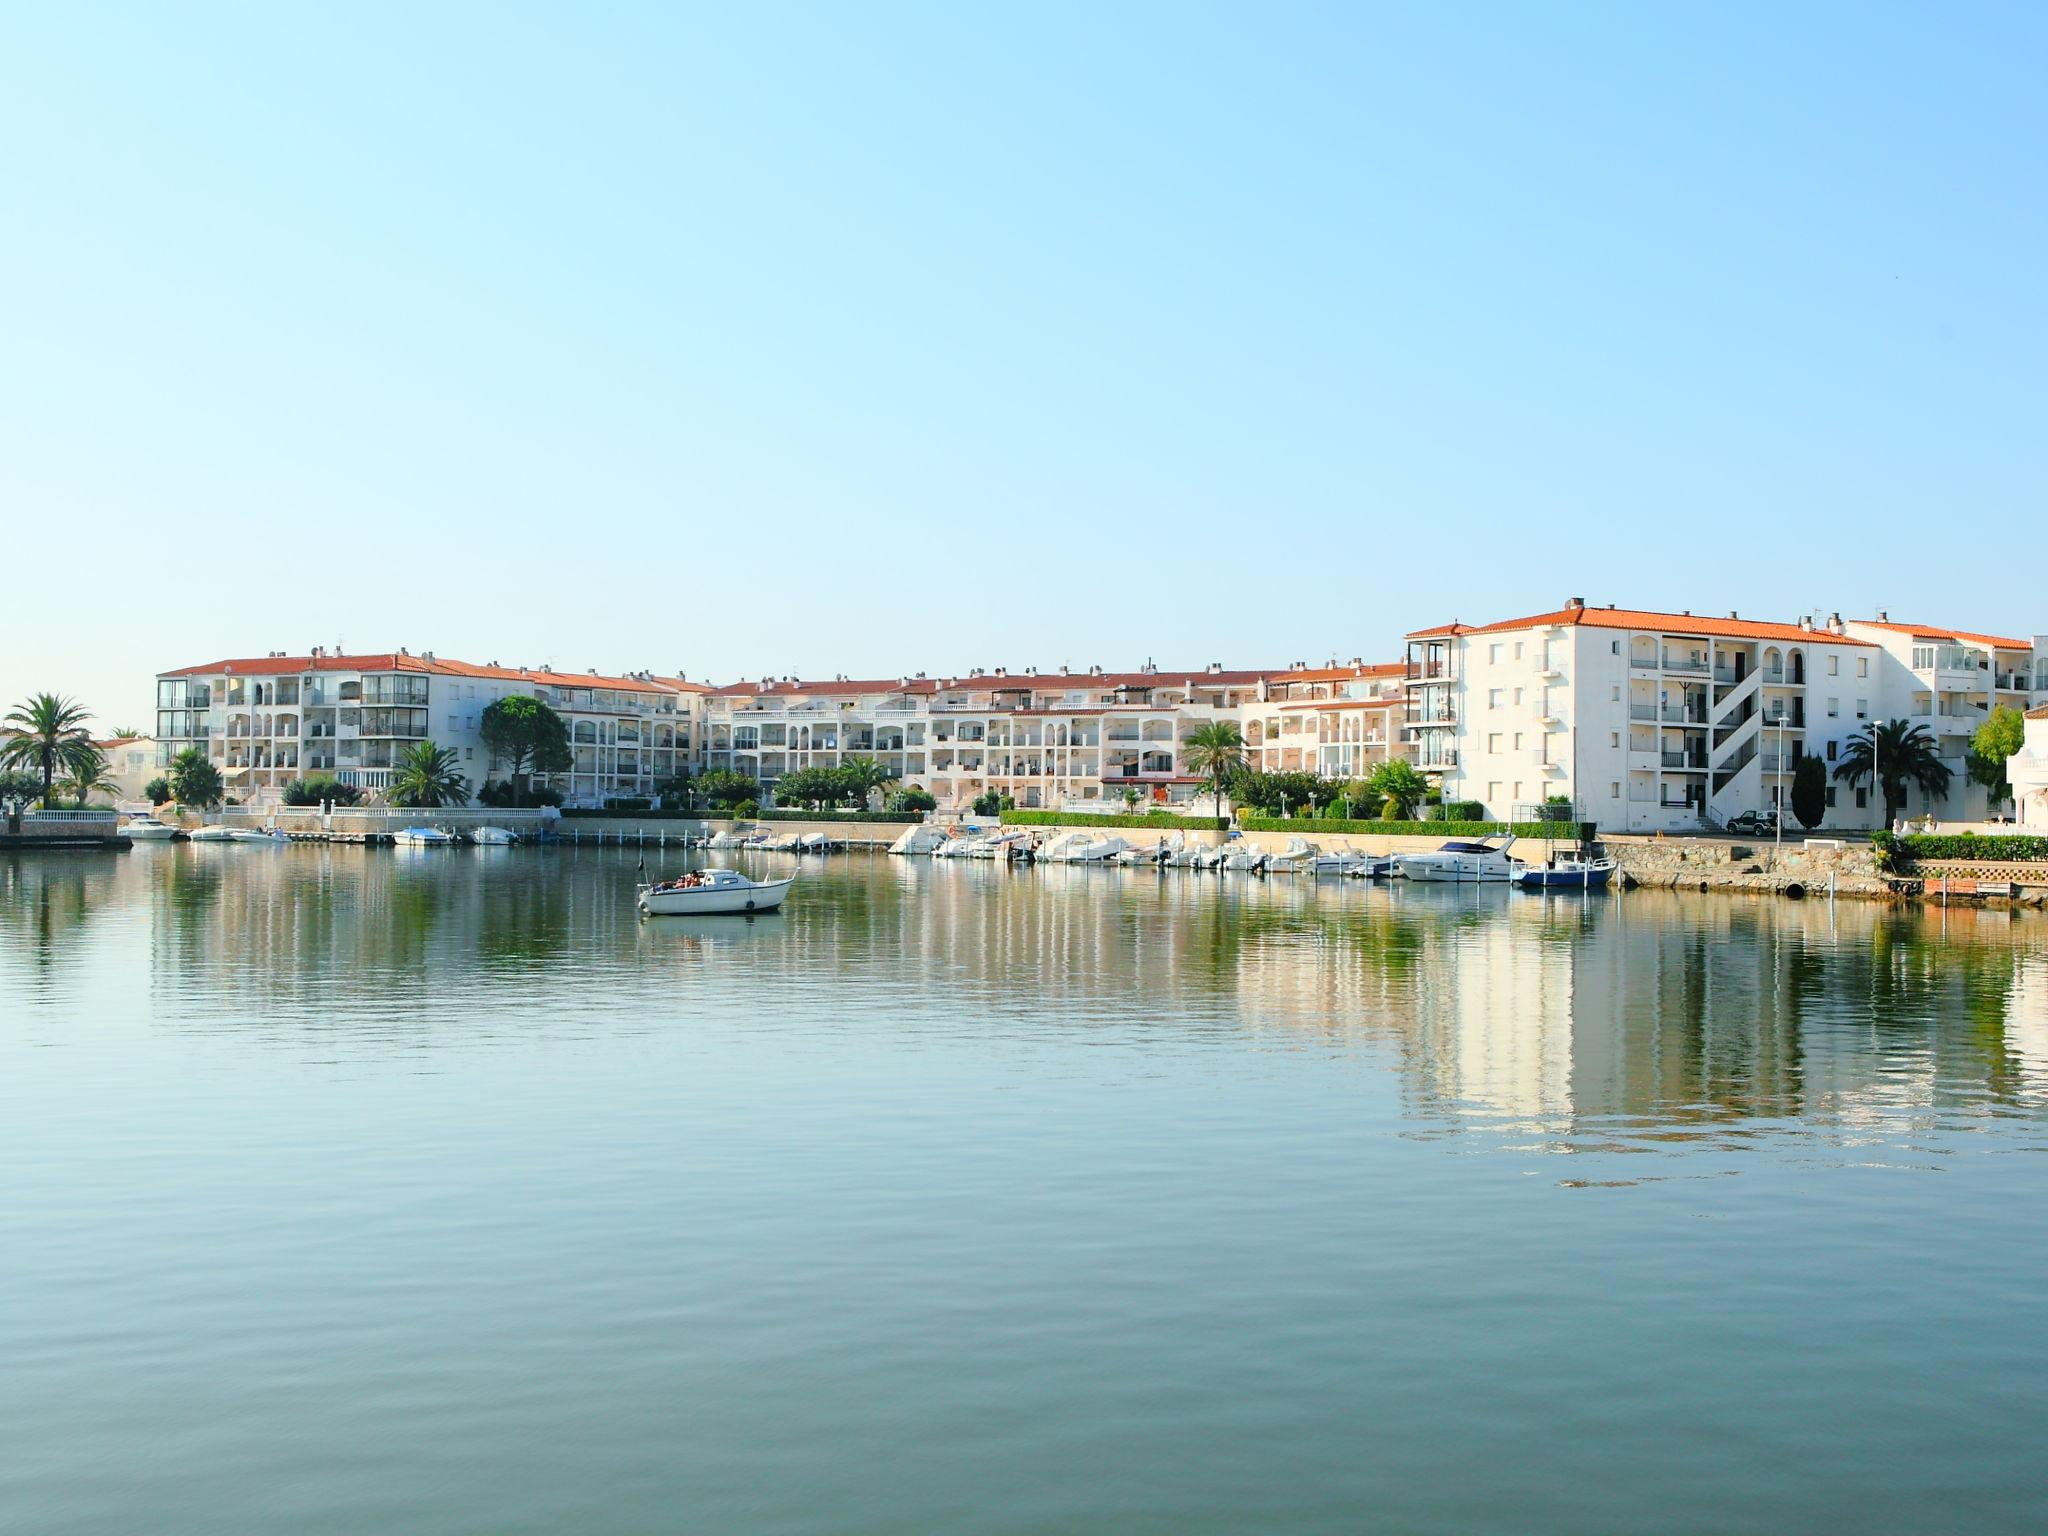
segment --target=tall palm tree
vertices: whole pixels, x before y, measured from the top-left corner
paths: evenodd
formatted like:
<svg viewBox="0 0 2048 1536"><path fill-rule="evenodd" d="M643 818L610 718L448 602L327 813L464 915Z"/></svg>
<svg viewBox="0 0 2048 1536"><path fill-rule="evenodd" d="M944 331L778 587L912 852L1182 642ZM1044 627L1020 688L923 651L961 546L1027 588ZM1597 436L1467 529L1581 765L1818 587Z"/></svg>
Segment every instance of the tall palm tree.
<svg viewBox="0 0 2048 1536"><path fill-rule="evenodd" d="M1940 759L1935 738L1924 728L1901 720L1874 721L1848 742L1843 756L1834 769L1834 779L1852 784L1875 779L1884 800L1884 828L1892 827L1907 798L1908 785L1917 786L1931 799L1945 799L1954 773Z"/></svg>
<svg viewBox="0 0 2048 1536"><path fill-rule="evenodd" d="M855 810L866 810L868 794L897 782L898 776L871 756L858 755L846 757L838 767L842 782L852 794Z"/></svg>
<svg viewBox="0 0 2048 1536"><path fill-rule="evenodd" d="M118 798L122 786L109 774L107 759L99 749L89 747L87 753L80 754L67 764L67 776L61 783L62 794L82 810L86 805L93 794L104 794L111 798Z"/></svg>
<svg viewBox="0 0 2048 1536"><path fill-rule="evenodd" d="M1245 744L1239 728L1234 722L1212 721L1199 725L1184 739L1181 750L1182 766L1205 781L1214 798L1217 818L1222 818L1221 799L1227 781L1246 764Z"/></svg>
<svg viewBox="0 0 2048 1536"><path fill-rule="evenodd" d="M409 748L396 765L385 795L391 805L408 808L429 808L464 804L468 801L467 782L457 769L458 758L452 749L443 749L426 740Z"/></svg>
<svg viewBox="0 0 2048 1536"><path fill-rule="evenodd" d="M85 766L87 754L98 755L84 726L90 714L84 705L67 697L48 693L31 696L0 722L22 733L0 747L0 768L25 769L40 775L44 808L52 807L52 786L60 770L68 774L76 767Z"/></svg>

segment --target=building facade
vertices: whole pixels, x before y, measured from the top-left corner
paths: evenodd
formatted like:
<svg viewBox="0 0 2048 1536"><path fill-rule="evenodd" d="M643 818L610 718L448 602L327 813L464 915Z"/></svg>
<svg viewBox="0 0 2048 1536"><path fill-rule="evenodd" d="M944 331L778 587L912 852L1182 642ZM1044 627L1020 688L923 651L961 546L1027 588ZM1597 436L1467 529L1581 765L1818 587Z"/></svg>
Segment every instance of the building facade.
<svg viewBox="0 0 2048 1536"><path fill-rule="evenodd" d="M318 648L300 657L281 652L172 669L157 676L157 762L166 767L181 751L198 746L221 769L231 798L254 803L275 800L293 779L328 775L375 794L387 787L394 765L415 745L426 740L453 751L472 793L507 771L482 742L482 713L495 699L532 695L562 714L571 738L572 766L566 773L535 776L561 792L568 803L600 804L607 797L647 795L690 763L693 724L702 686L645 673L620 677L465 662L423 653L341 654Z"/></svg>
<svg viewBox="0 0 2048 1536"><path fill-rule="evenodd" d="M1376 668L1354 664L1257 670L1140 668L1137 672L976 670L963 677L904 676L883 681L768 679L711 690L701 699L702 766L736 771L770 786L800 768L835 766L849 755L872 756L903 783L928 788L944 809L964 808L986 793L1005 795L1021 808L1053 808L1119 803L1174 804L1192 799L1201 781L1185 770L1181 752L1188 735L1206 721L1230 721L1246 736L1250 765L1263 769L1369 764L1402 747L1388 732L1389 711L1399 703L1398 664Z"/></svg>

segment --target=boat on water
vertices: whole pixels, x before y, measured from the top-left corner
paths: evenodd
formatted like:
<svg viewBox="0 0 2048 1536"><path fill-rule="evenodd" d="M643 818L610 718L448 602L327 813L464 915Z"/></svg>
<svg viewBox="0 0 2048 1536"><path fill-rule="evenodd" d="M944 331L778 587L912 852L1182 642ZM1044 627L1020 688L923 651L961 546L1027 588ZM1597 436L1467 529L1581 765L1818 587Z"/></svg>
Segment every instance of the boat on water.
<svg viewBox="0 0 2048 1536"><path fill-rule="evenodd" d="M290 841L288 836L280 831L210 825L195 830L188 835L189 840L196 843L223 844L246 844L282 845Z"/></svg>
<svg viewBox="0 0 2048 1536"><path fill-rule="evenodd" d="M1391 878L1395 873L1395 858L1390 855L1354 854L1352 866L1343 872L1347 877L1371 880L1382 880Z"/></svg>
<svg viewBox="0 0 2048 1536"><path fill-rule="evenodd" d="M1541 866L1523 866L1513 879L1518 888L1528 890L1574 890L1585 891L1602 889L1610 882L1618 863L1612 858L1587 858L1576 855L1566 855Z"/></svg>
<svg viewBox="0 0 2048 1536"><path fill-rule="evenodd" d="M518 834L509 829L495 826L481 826L471 829L470 838L475 844L483 846L508 846L516 844L519 840Z"/></svg>
<svg viewBox="0 0 2048 1536"><path fill-rule="evenodd" d="M179 834L178 828L149 816L137 816L123 822L120 827L120 832L131 839L139 841L165 841L175 839Z"/></svg>
<svg viewBox="0 0 2048 1536"><path fill-rule="evenodd" d="M1264 867L1265 871L1271 873L1291 873L1310 868L1315 860L1321 857L1321 851L1316 844L1301 836L1293 836L1281 851L1268 855Z"/></svg>
<svg viewBox="0 0 2048 1536"><path fill-rule="evenodd" d="M783 904L795 877L758 882L730 869L704 869L673 880L638 886L636 902L641 913L648 916L683 916L732 915L772 911Z"/></svg>
<svg viewBox="0 0 2048 1536"><path fill-rule="evenodd" d="M908 827L892 844L888 851L892 854L912 856L935 854L948 840L945 829L929 824L921 823Z"/></svg>
<svg viewBox="0 0 2048 1536"><path fill-rule="evenodd" d="M1475 840L1456 839L1445 842L1436 851L1396 855L1394 861L1398 873L1407 880L1460 883L1505 882L1513 878L1524 866L1508 857L1507 850L1515 840L1511 834L1496 838Z"/></svg>
<svg viewBox="0 0 2048 1536"><path fill-rule="evenodd" d="M458 845L460 840L456 835L441 828L428 826L415 826L401 829L393 834L394 842L399 846L422 847L450 847Z"/></svg>

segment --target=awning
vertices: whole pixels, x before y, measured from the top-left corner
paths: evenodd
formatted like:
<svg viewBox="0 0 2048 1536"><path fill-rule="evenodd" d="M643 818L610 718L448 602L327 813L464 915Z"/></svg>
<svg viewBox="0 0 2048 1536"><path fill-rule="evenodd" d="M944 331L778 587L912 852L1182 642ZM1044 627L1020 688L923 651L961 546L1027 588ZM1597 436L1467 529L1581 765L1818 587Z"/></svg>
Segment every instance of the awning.
<svg viewBox="0 0 2048 1536"><path fill-rule="evenodd" d="M238 766L236 767L227 767L222 770L222 778L227 779L235 779L246 775L249 771L248 767Z"/></svg>

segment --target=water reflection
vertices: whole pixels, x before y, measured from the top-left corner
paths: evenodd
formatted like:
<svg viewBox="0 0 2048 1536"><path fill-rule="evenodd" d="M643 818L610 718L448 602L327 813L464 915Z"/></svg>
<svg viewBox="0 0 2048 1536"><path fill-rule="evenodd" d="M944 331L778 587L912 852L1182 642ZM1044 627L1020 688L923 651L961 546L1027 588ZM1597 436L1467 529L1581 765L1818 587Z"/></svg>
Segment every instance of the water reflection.
<svg viewBox="0 0 2048 1536"><path fill-rule="evenodd" d="M862 1029L983 1049L1104 1044L1126 1053L1232 1044L1249 1072L1264 1053L1314 1050L1392 1067L1417 1131L1498 1136L1504 1144L1553 1150L1653 1150L1703 1138L1722 1148L1783 1128L1894 1126L1904 1138L1994 1115L2037 1116L2048 1096L2048 927L2035 914L1910 912L1862 904L1783 904L1640 891L1621 898L1536 898L1495 890L1225 879L1174 872L1043 869L857 857L807 865L792 905L769 918L640 921L629 900L638 854L631 850L374 851L301 845L290 849L158 847L115 858L16 858L0 865L1 997L35 1003L87 954L101 915L142 916L107 963L145 967L154 1016L166 1026L245 1030L281 1039L310 1028L362 1050L456 1044L463 1022L520 1016L522 1028L654 1027L688 1009L740 1029Z"/></svg>

